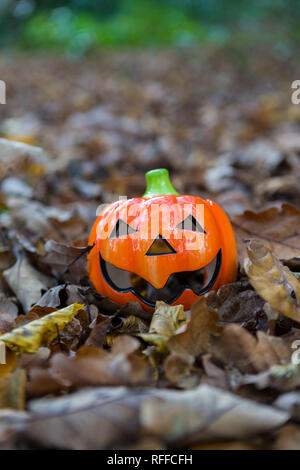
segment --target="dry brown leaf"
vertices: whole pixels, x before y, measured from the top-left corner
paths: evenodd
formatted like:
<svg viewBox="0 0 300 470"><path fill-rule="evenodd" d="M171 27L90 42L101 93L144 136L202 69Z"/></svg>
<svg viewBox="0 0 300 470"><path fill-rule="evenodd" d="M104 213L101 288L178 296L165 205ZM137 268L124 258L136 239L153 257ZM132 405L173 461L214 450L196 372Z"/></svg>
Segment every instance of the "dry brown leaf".
<svg viewBox="0 0 300 470"><path fill-rule="evenodd" d="M224 370L213 362L211 354L205 354L202 358L202 362L203 368L205 373L201 379L201 383L210 385L225 389L229 389L229 384L227 378L226 371Z"/></svg>
<svg viewBox="0 0 300 470"><path fill-rule="evenodd" d="M272 450L300 450L300 427L293 424L288 424L279 430L277 434L275 442L272 445Z"/></svg>
<svg viewBox="0 0 300 470"><path fill-rule="evenodd" d="M32 367L27 373L28 379L26 385L26 394L27 398L38 397L54 393L61 392L67 389L53 377L48 369L37 367Z"/></svg>
<svg viewBox="0 0 300 470"><path fill-rule="evenodd" d="M8 313L0 313L0 333L5 333L11 331L15 326L15 319Z"/></svg>
<svg viewBox="0 0 300 470"><path fill-rule="evenodd" d="M250 374L267 370L271 367L278 364L288 364L292 353L291 342L281 337L276 337L268 335L261 331L257 332L257 339L253 336L245 329L235 324L232 324L225 327L222 334L218 337L211 338L211 345L210 350L211 354L225 365L229 366L233 366L243 373L248 373Z"/></svg>
<svg viewBox="0 0 300 470"><path fill-rule="evenodd" d="M190 376L193 369L194 359L192 356L183 356L176 353L172 353L165 360L163 365L166 376L170 382L171 382L182 388L187 388L187 386L195 386L199 380L195 379L188 382L185 380Z"/></svg>
<svg viewBox="0 0 300 470"><path fill-rule="evenodd" d="M184 446L191 442L215 441L219 439L245 439L255 435L275 429L285 423L289 419L289 414L272 407L259 404L207 385L201 385L195 389L186 391L166 391L157 397L149 397L142 403L141 412L141 421L144 428L147 432L170 443L179 443Z"/></svg>
<svg viewBox="0 0 300 470"><path fill-rule="evenodd" d="M22 305L23 309L27 313L34 304L39 300L42 295L53 283L52 279L33 268L26 257L20 257L16 263L10 268L3 272L3 275L12 290Z"/></svg>
<svg viewBox="0 0 300 470"><path fill-rule="evenodd" d="M189 321L185 326L185 331L176 334L169 339L168 344L170 351L185 356L190 356L195 357L201 353L207 351L211 334L218 334L222 331L222 327L218 325L219 319L219 315L217 311L208 308L206 298L201 296L191 307L191 317Z"/></svg>
<svg viewBox="0 0 300 470"><path fill-rule="evenodd" d="M222 331L222 327L218 325L219 315L217 311L208 308L206 298L201 296L191 307L191 316L189 322L183 326L184 331L176 334L169 339L167 344L168 350L172 353L166 359L164 363L164 369L167 377L170 381L179 385L195 385L194 381L188 382L182 380L192 374L193 369L193 365L196 357L207 350L209 346L211 334L218 334Z"/></svg>
<svg viewBox="0 0 300 470"><path fill-rule="evenodd" d="M25 436L38 445L49 448L88 450L110 449L117 445L129 442L135 439L140 428L138 411L140 402L145 392L138 392L122 387L101 387L80 391L64 397L34 400L30 402L29 407L32 419L25 430Z"/></svg>
<svg viewBox="0 0 300 470"><path fill-rule="evenodd" d="M69 449L102 449L115 447L125 442L135 441L138 434L161 440L165 443L173 444L182 443L186 444L229 439L240 440L273 430L284 424L289 418L289 413L245 399L212 387L202 385L189 391L160 390L151 388L140 390L133 390L122 387L102 387L84 390L64 397L35 400L29 403L30 419L24 432L26 437L38 444L51 448L55 447Z"/></svg>
<svg viewBox="0 0 300 470"><path fill-rule="evenodd" d="M45 347L40 347L37 352L33 354L25 353L24 353L18 357L18 367L30 371L30 369L38 367L46 367L51 354L51 350L49 348Z"/></svg>
<svg viewBox="0 0 300 470"><path fill-rule="evenodd" d="M247 255L246 250L247 247L246 242L254 238L259 240L266 246L271 249L274 254L282 259L289 259L300 256L300 212L297 208L283 203L281 207L272 207L260 212L255 212L247 210L241 215L235 216L232 222L237 239L239 256L241 265Z"/></svg>
<svg viewBox="0 0 300 470"><path fill-rule="evenodd" d="M221 324L234 323L241 323L250 330L263 329L267 328L266 315L263 309L265 302L256 292L252 290L251 286L248 281L238 281L234 283L224 285L217 290L209 292L206 297L208 306L219 311Z"/></svg>
<svg viewBox="0 0 300 470"><path fill-rule="evenodd" d="M60 351L76 351L80 345L81 339L83 335L83 329L79 320L80 318L72 318L70 322L66 325L53 341L51 345L51 351L55 351L57 347ZM80 313L78 313L78 317L79 317Z"/></svg>
<svg viewBox="0 0 300 470"><path fill-rule="evenodd" d="M92 247L86 246L82 247L70 246L55 242L54 240L48 240L45 245L46 255L41 261L51 267L54 275L64 275L64 279L74 283L79 283L81 279L88 275L86 268L86 257Z"/></svg>
<svg viewBox="0 0 300 470"><path fill-rule="evenodd" d="M16 304L16 299L13 299L6 296L2 293L0 291L0 312L2 313L9 314L12 318L16 318L18 315L18 308ZM1 328L0 326L0 330L2 331ZM1 253L1 257L2 257L2 253ZM1 249L0 247L0 253ZM1 230L0 233L1 235ZM11 262L10 265L12 264ZM0 269L1 271L1 266Z"/></svg>
<svg viewBox="0 0 300 470"><path fill-rule="evenodd" d="M110 352L100 348L90 347L85 346L79 350L75 357L68 357L63 354L58 354L54 355L51 361L51 367L52 375L56 381L67 387L72 386L94 385L98 384L109 385L116 385L125 384L130 385L145 384L150 382L152 378L152 372L148 364L147 360L135 354L140 345L137 339L124 335L116 337Z"/></svg>
<svg viewBox="0 0 300 470"><path fill-rule="evenodd" d="M86 346L95 347L102 347L104 343L105 338L107 331L111 324L112 318L114 317L100 314L98 314L96 318L93 321L90 326L91 331L85 343Z"/></svg>
<svg viewBox="0 0 300 470"><path fill-rule="evenodd" d="M253 373L253 368L250 357L256 345L256 340L246 329L234 324L232 324L225 327L221 336L211 339L211 345L210 350L211 354L223 363L230 366L234 366L243 372L248 373L246 372Z"/></svg>
<svg viewBox="0 0 300 470"><path fill-rule="evenodd" d="M261 297L270 303L272 307L284 315L296 321L300 321L300 283L287 267L283 265L273 253L267 247L254 240L248 245L248 257L245 261L244 268L249 278L251 284Z"/></svg>

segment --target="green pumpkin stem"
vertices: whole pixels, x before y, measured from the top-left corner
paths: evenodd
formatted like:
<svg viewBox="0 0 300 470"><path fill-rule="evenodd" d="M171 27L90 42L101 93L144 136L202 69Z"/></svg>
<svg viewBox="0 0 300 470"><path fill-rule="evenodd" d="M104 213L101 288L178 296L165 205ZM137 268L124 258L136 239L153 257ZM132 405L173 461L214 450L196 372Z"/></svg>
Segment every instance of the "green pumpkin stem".
<svg viewBox="0 0 300 470"><path fill-rule="evenodd" d="M147 172L145 176L147 184L146 191L142 197L149 197L161 195L178 195L178 193L173 187L171 182L169 178L169 173L167 169L157 169Z"/></svg>

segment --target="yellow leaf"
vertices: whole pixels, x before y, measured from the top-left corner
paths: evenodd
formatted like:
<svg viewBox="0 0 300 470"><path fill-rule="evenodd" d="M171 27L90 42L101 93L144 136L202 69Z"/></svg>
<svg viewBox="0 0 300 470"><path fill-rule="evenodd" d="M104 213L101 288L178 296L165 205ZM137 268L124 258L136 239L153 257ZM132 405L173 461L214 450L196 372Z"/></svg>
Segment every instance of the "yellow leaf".
<svg viewBox="0 0 300 470"><path fill-rule="evenodd" d="M171 306L162 301L157 301L156 304L155 309L149 329L149 333L155 333L161 335L165 335L169 337L173 335L176 331L182 324L186 323L187 319L184 313L184 309L183 305Z"/></svg>
<svg viewBox="0 0 300 470"><path fill-rule="evenodd" d="M10 332L0 336L0 341L4 342L8 348L18 353L35 353L39 347L49 344L59 333L85 305L74 303L74 304L33 321L21 327L15 329Z"/></svg>
<svg viewBox="0 0 300 470"><path fill-rule="evenodd" d="M161 353L166 353L168 352L168 348L167 344L169 337L165 335L160 335L153 333L146 333L144 334L140 334L139 336L146 342L152 344L157 347L158 351L163 352Z"/></svg>
<svg viewBox="0 0 300 470"><path fill-rule="evenodd" d="M139 335L143 340L156 346L160 352L166 353L168 351L167 342L170 337L173 336L180 327L188 321L184 313L184 309L183 305L171 306L162 301L157 301L155 309L149 329L149 333Z"/></svg>
<svg viewBox="0 0 300 470"><path fill-rule="evenodd" d="M276 256L265 246L254 240L249 243L247 251L249 256L245 261L244 268L249 278L251 284L260 296L265 300L269 302L272 307L284 315L296 321L300 322L300 283L288 268L282 264Z"/></svg>

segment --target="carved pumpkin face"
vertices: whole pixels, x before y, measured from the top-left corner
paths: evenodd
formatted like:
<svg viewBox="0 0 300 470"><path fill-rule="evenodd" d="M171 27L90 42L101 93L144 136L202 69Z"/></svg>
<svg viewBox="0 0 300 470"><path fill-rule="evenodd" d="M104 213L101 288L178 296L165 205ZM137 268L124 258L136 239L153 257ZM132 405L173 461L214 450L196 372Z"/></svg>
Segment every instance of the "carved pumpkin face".
<svg viewBox="0 0 300 470"><path fill-rule="evenodd" d="M167 170L154 170L146 174L148 185L144 197L120 201L110 204L98 217L91 232L89 244L95 244L88 257L88 266L90 278L96 290L120 304L125 304L131 301L138 301L146 308L153 308L157 300L163 300L172 305L183 304L186 309L201 295L224 284L235 280L237 271L237 257L235 240L230 222L223 210L215 202L197 197L177 194L169 182Z"/></svg>

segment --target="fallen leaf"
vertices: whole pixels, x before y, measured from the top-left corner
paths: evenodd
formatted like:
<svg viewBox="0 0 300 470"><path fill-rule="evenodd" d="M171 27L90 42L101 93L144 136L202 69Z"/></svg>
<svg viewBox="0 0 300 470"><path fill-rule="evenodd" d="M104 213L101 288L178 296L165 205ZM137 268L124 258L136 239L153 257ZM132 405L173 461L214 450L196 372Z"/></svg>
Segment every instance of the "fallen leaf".
<svg viewBox="0 0 300 470"><path fill-rule="evenodd" d="M222 369L215 364L212 360L212 354L205 354L202 358L202 364L204 369L205 375L203 375L201 382L209 385L214 386L225 389L228 389L228 383L225 370Z"/></svg>
<svg viewBox="0 0 300 470"><path fill-rule="evenodd" d="M24 410L25 406L25 392L26 374L24 370L20 369L16 369L15 371L1 378L0 379L0 408L10 408L18 410Z"/></svg>
<svg viewBox="0 0 300 470"><path fill-rule="evenodd" d="M53 341L51 345L51 349L55 351L56 345L60 351L76 351L81 341L83 334L83 329L79 320L79 318L72 318L70 322L66 325ZM78 317L80 315L78 312Z"/></svg>
<svg viewBox="0 0 300 470"><path fill-rule="evenodd" d="M5 356L5 364L0 364L0 378L5 376L14 369L17 363L17 357L16 353L7 348L6 347Z"/></svg>
<svg viewBox="0 0 300 470"><path fill-rule="evenodd" d="M183 356L176 353L172 353L165 360L163 365L165 374L168 380L172 383L176 385L181 388L189 388L198 385L200 378L200 374L198 370L193 370L194 360L193 356Z"/></svg>
<svg viewBox="0 0 300 470"><path fill-rule="evenodd" d="M291 363L284 365L273 365L267 370L258 374L252 375L246 375L241 382L241 384L246 385L255 385L257 389L262 390L267 388L276 390L282 392L288 392L294 389L299 387L300 383L300 370L298 365Z"/></svg>
<svg viewBox="0 0 300 470"><path fill-rule="evenodd" d="M104 343L105 338L107 331L111 324L112 318L111 316L107 316L100 314L98 314L94 321L91 323L90 327L91 331L85 343L86 346L95 347L102 347Z"/></svg>
<svg viewBox="0 0 300 470"><path fill-rule="evenodd" d="M286 450L284 451L293 450L300 450L300 427L293 424L288 424L279 430L277 434L275 442L272 445L272 450Z"/></svg>
<svg viewBox="0 0 300 470"><path fill-rule="evenodd" d="M0 450L12 449L18 437L18 433L25 429L27 423L28 417L28 413L9 408L0 409Z"/></svg>
<svg viewBox="0 0 300 470"><path fill-rule="evenodd" d="M45 166L46 167L49 161L46 154L41 148L10 140L1 138L0 141L0 169L2 174L9 169L12 168L16 171L16 168L23 166L25 161Z"/></svg>
<svg viewBox="0 0 300 470"><path fill-rule="evenodd" d="M267 247L254 240L248 245L248 257L245 261L244 268L249 278L250 283L262 298L269 302L272 307L284 315L296 321L300 321L300 283L287 267L283 265L273 253Z"/></svg>
<svg viewBox="0 0 300 470"><path fill-rule="evenodd" d="M138 411L140 400L144 396L143 392L133 391L128 390L124 387L102 387L88 390L83 390L68 396L52 399L34 400L29 403L29 409L31 413L31 420L25 431L25 435L37 445L52 448L86 450L106 449L135 439L140 426L139 422Z"/></svg>
<svg viewBox="0 0 300 470"><path fill-rule="evenodd" d="M67 388L57 381L55 379L51 374L49 370L44 368L38 367L32 367L27 373L28 379L26 385L26 397L29 398L38 397L50 394L53 394L67 390Z"/></svg>
<svg viewBox="0 0 300 470"><path fill-rule="evenodd" d="M0 308L1 313L9 314L12 318L16 318L18 315L18 308L16 304L16 300L5 296L3 293L0 293ZM1 326L0 327L0 331L2 331Z"/></svg>
<svg viewBox="0 0 300 470"><path fill-rule="evenodd" d="M96 385L100 384L105 385L144 385L152 381L152 371L148 364L147 360L135 354L140 345L139 340L125 335L121 335L116 338L110 351L99 348L85 346L79 350L75 357L68 357L63 354L55 354L51 360L51 373L56 381L67 387L73 386Z"/></svg>
<svg viewBox="0 0 300 470"><path fill-rule="evenodd" d="M0 331L1 333L5 333L11 331L15 326L15 319L8 313L0 313Z"/></svg>
<svg viewBox="0 0 300 470"><path fill-rule="evenodd" d="M202 385L194 389L187 391L161 390L150 388L142 390L133 390L123 387L105 387L83 390L64 397L34 400L29 403L29 417L23 434L36 444L49 448L80 449L102 449L111 448L135 441L138 434L146 435L150 438L161 440L170 444L183 445L220 440L241 440L275 430L289 419L289 413L242 398L206 385Z"/></svg>
<svg viewBox="0 0 300 470"><path fill-rule="evenodd" d="M207 385L201 385L193 390L181 391L166 391L157 397L150 397L143 401L141 408L141 422L143 427L149 434L159 438L163 436L163 439L169 443L179 443L184 446L193 442L213 441L217 439L245 439L277 428L285 423L289 418L289 414L272 407L259 404Z"/></svg>
<svg viewBox="0 0 300 470"><path fill-rule="evenodd" d="M253 373L268 370L271 366L279 364L288 364L292 353L290 342L280 337L276 337L268 335L261 331L257 332L257 339L245 329L235 324L231 324L225 327L221 335L217 337L212 337L211 342L210 353L225 365L229 366L233 366L243 373Z"/></svg>
<svg viewBox="0 0 300 470"><path fill-rule="evenodd" d="M212 333L217 334L221 333L222 327L218 325L219 319L219 315L217 311L209 308L205 297L201 297L191 306L191 319L185 324L183 332L179 332L171 337L168 342L169 351L183 355L195 357L201 353L207 351L210 339Z"/></svg>
<svg viewBox="0 0 300 470"><path fill-rule="evenodd" d="M172 383L183 384L183 378L189 376L192 371L192 367L197 356L202 353L207 351L209 346L211 334L218 334L222 331L222 327L218 325L219 315L217 311L208 308L207 302L205 297L201 297L191 306L191 315L190 320L183 326L184 332L178 332L169 339L167 344L168 349L171 353L166 359L164 363L164 369L167 377Z"/></svg>
<svg viewBox="0 0 300 470"><path fill-rule="evenodd" d="M45 245L46 255L42 260L42 262L51 267L53 275L57 276L60 275L64 275L64 279L74 283L79 283L81 279L82 279L88 275L86 267L86 257L92 247L86 246L82 247L63 245L65 244L58 243L52 240L48 240Z"/></svg>
<svg viewBox="0 0 300 470"><path fill-rule="evenodd" d="M128 316L132 316L140 318L143 320L147 320L149 321L152 319L153 315L153 311L145 311L139 302L129 302L129 303L121 307L118 311L118 315L119 315L123 317Z"/></svg>
<svg viewBox="0 0 300 470"><path fill-rule="evenodd" d="M80 304L73 304L65 308L49 314L39 319L33 321L22 327L17 328L8 333L0 336L0 340L4 342L8 348L20 354L24 352L31 353L35 353L39 347L49 344L58 334L84 306Z"/></svg>
<svg viewBox="0 0 300 470"><path fill-rule="evenodd" d="M295 257L300 256L300 210L288 204L283 204L279 207L272 207L259 212L255 212L247 210L242 214L234 217L232 222L237 240L240 263L243 265L244 260L247 255L246 251L247 247L246 242L254 238L261 241L261 243L268 247L275 255L287 260Z"/></svg>
<svg viewBox="0 0 300 470"><path fill-rule="evenodd" d="M263 309L265 302L252 288L248 281L239 281L229 284L225 284L216 291L212 291L207 294L206 298L208 306L213 309L218 310L221 324L236 323L240 323L249 330L264 329L268 328L266 315Z"/></svg>
<svg viewBox="0 0 300 470"><path fill-rule="evenodd" d="M184 313L184 309L183 305L171 306L162 301L157 301L156 303L155 310L150 325L148 333L144 333L139 335L143 340L156 345L161 352L168 352L167 343L168 339L187 321L187 319Z"/></svg>
<svg viewBox="0 0 300 470"><path fill-rule="evenodd" d="M295 391L283 394L276 399L274 403L274 407L275 406L290 413L293 419L299 422L300 420L300 392L296 391Z"/></svg>
<svg viewBox="0 0 300 470"><path fill-rule="evenodd" d="M20 257L16 263L10 268L3 272L3 275L12 290L22 305L23 308L26 313L30 310L31 306L37 302L45 291L53 284L53 280L35 269L32 266L26 257Z"/></svg>
<svg viewBox="0 0 300 470"><path fill-rule="evenodd" d="M18 367L24 369L28 371L30 371L31 368L36 367L46 367L47 364L51 354L51 350L46 347L42 347L38 349L36 353L31 354L27 353L24 353L18 357Z"/></svg>
<svg viewBox="0 0 300 470"><path fill-rule="evenodd" d="M184 313L184 309L182 305L170 306L162 301L157 301L156 304L155 309L149 329L149 334L155 334L164 335L169 337L172 336L181 325L186 322L186 317Z"/></svg>
<svg viewBox="0 0 300 470"><path fill-rule="evenodd" d="M42 236L52 239L59 234L63 241L68 240L75 240L80 238L86 229L84 221L76 214L76 210L69 210L59 207L47 205L35 200L24 200L22 197L10 196L6 200L6 204L9 209L9 217L12 224L25 230L25 229L36 236Z"/></svg>

